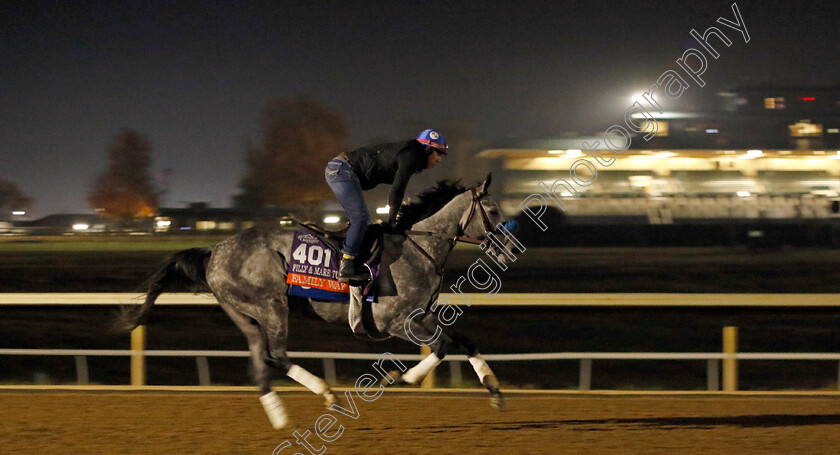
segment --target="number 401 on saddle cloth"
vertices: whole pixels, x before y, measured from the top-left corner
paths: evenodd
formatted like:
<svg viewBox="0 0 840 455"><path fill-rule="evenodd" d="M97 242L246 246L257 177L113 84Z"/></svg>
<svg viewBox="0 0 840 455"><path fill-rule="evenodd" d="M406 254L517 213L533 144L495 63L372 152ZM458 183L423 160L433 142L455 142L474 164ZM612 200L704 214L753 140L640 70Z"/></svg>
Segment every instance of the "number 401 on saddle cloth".
<svg viewBox="0 0 840 455"><path fill-rule="evenodd" d="M296 231L294 237L286 282L289 286L289 295L297 296L329 301L349 301L349 284L337 281L340 261L340 256L316 237L306 231ZM373 301L373 297L366 292L367 300Z"/></svg>

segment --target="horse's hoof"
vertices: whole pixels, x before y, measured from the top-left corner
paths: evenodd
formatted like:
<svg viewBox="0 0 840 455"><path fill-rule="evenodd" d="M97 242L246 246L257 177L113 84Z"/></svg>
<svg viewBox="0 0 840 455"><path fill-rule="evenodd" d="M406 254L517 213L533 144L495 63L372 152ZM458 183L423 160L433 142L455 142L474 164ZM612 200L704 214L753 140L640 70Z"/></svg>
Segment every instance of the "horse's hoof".
<svg viewBox="0 0 840 455"><path fill-rule="evenodd" d="M402 378L402 373L398 370L393 370L387 373L389 374L383 378L380 382L380 384L387 387L391 385L403 384L406 382ZM393 382L390 381L393 380Z"/></svg>
<svg viewBox="0 0 840 455"><path fill-rule="evenodd" d="M336 395L331 392L332 391L328 391L323 394L325 401L325 405L328 410L332 408L332 406L337 404L337 405L341 406L341 402Z"/></svg>
<svg viewBox="0 0 840 455"><path fill-rule="evenodd" d="M501 410L505 409L505 401L500 391L493 394L490 403L491 407L497 410Z"/></svg>

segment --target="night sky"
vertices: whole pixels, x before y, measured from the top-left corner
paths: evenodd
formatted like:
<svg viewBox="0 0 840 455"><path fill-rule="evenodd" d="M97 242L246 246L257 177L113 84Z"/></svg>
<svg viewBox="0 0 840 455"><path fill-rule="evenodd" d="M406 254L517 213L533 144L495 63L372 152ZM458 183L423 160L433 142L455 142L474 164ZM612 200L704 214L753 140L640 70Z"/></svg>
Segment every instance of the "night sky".
<svg viewBox="0 0 840 455"><path fill-rule="evenodd" d="M259 142L261 111L269 98L304 95L320 100L347 120L352 146L378 139L404 139L409 125L444 126L457 123L471 125L481 140L515 137L551 137L572 131L590 133L620 121L633 93L643 91L689 47L698 47L688 31L718 25L734 43L730 48L720 47L720 60L710 60L704 89L693 85L684 97L665 106L676 111L708 105L718 91L745 84L832 84L840 82L840 39L837 1L779 2L737 1L752 41L745 43L738 32L715 23L718 16L734 20L729 1L624 1L620 2L508 1L348 1L194 2L172 1L5 1L0 8L0 177L16 181L36 202L34 215L91 211L84 199L94 176L104 169L106 145L124 128L136 129L152 143L154 173L172 169L171 191L163 201L168 207L205 200L218 207L229 205L242 171L246 141Z"/></svg>

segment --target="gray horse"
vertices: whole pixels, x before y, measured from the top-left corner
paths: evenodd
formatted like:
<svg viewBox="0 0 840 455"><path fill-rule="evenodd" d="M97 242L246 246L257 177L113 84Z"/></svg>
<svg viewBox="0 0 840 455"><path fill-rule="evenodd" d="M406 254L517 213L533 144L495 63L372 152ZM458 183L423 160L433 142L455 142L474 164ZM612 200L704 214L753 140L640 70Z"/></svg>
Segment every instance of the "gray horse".
<svg viewBox="0 0 840 455"><path fill-rule="evenodd" d="M260 400L273 426L278 430L290 423L281 400L270 388L270 368L274 368L326 399L328 408L338 401L326 382L290 361L287 351L289 299L301 299L287 295L286 279L294 234L288 231L251 228L229 238L210 248L194 248L175 254L146 283L145 304L123 313L122 328L131 330L143 322L158 296L166 290L185 285L195 292L212 292L222 308L246 336L251 355L255 381L262 393ZM504 403L496 377L470 340L447 326L438 324L433 310L420 316L437 297L443 277L442 269L457 240L470 240L478 244L504 220L496 202L486 194L491 180L489 176L477 187L466 190L456 183L442 182L422 195L419 202L405 206L401 222L410 223L411 229L406 236L387 235L382 265L390 270L389 289L372 307L373 323L381 333L412 341L428 339L432 353L409 370L396 359L390 359L402 371L382 372L383 384L399 382L417 384L441 362L450 348L463 348L481 382L492 394L491 405L501 408ZM329 322L348 323L348 304L304 299L317 315ZM493 248L492 253L504 258Z"/></svg>

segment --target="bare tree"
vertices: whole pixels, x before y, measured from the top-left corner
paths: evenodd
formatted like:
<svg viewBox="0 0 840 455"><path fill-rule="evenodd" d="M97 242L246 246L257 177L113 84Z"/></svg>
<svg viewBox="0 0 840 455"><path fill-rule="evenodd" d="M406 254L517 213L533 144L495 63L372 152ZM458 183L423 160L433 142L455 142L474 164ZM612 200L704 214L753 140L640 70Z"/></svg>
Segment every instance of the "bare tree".
<svg viewBox="0 0 840 455"><path fill-rule="evenodd" d="M116 136L108 148L108 168L96 178L87 198L90 205L106 217L125 220L154 215L158 205L158 196L151 178L149 169L151 161L149 144L138 132L131 130L126 130Z"/></svg>
<svg viewBox="0 0 840 455"><path fill-rule="evenodd" d="M263 142L258 146L250 143L246 152L246 169L240 183L242 193L235 198L237 205L256 207L274 206L290 208L302 214L310 215L313 208L333 196L323 177L324 169L329 160L345 150L347 141L347 126L340 116L315 100L300 98L281 98L270 101L264 110L263 119Z"/></svg>
<svg viewBox="0 0 840 455"><path fill-rule="evenodd" d="M7 215L12 211L28 209L32 204L32 200L26 196L15 182L5 180L0 177L0 219L6 218Z"/></svg>

